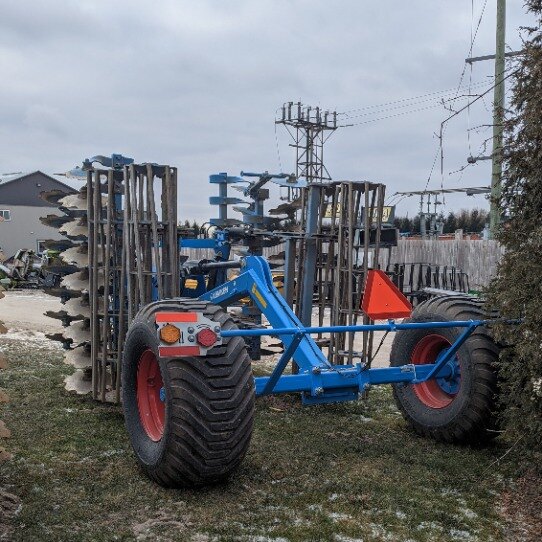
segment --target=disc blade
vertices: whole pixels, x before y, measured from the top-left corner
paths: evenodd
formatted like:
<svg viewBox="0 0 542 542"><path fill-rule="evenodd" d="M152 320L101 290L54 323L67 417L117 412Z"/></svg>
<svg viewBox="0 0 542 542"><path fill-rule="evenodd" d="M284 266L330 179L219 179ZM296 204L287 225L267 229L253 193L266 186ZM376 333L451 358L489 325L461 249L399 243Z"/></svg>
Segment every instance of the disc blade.
<svg viewBox="0 0 542 542"><path fill-rule="evenodd" d="M65 191L56 189L49 191L44 191L40 193L40 198L50 204L58 206L61 199L69 195L69 193Z"/></svg>
<svg viewBox="0 0 542 542"><path fill-rule="evenodd" d="M64 380L66 391L74 392L80 395L84 395L88 394L92 392L92 382L91 377L87 376L82 370L76 370L73 374L69 376Z"/></svg>
<svg viewBox="0 0 542 542"><path fill-rule="evenodd" d="M90 323L88 319L84 319L73 323L67 327L63 334L64 337L72 342L72 346L76 347L82 345L86 343L90 343L91 337Z"/></svg>
<svg viewBox="0 0 542 542"><path fill-rule="evenodd" d="M87 222L85 217L80 217L65 223L59 228L59 232L71 238L88 238L88 229Z"/></svg>
<svg viewBox="0 0 542 542"><path fill-rule="evenodd" d="M57 229L63 226L67 222L71 220L71 216L65 215L61 216L53 214L51 214L44 217L40 217L40 222L45 225L53 228Z"/></svg>
<svg viewBox="0 0 542 542"><path fill-rule="evenodd" d="M88 370L89 374L92 365L91 361L90 352L90 344L88 345L84 345L68 350L64 357L64 362L78 369Z"/></svg>
<svg viewBox="0 0 542 542"><path fill-rule="evenodd" d="M64 209L87 211L87 202L86 193L79 192L79 193L66 196L59 200L59 206Z"/></svg>
<svg viewBox="0 0 542 542"><path fill-rule="evenodd" d="M87 267L89 262L88 253L88 245L83 244L72 247L65 251L60 253L59 256L61 260L68 264L72 264L80 268Z"/></svg>

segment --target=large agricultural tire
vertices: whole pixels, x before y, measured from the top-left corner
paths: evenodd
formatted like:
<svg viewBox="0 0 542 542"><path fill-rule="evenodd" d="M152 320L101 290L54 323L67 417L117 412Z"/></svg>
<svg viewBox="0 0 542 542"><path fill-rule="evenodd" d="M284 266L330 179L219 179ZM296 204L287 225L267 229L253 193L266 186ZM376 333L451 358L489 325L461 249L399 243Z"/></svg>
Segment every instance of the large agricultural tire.
<svg viewBox="0 0 542 542"><path fill-rule="evenodd" d="M462 444L482 445L497 435L497 418L496 414L497 382L496 362L500 351L486 328L479 326L458 351L454 362L456 374L447 379L435 379L419 384L397 384L393 386L394 397L398 407L416 433L442 442ZM391 366L397 366L413 363L434 363L439 353L453 343L465 328L439 328L435 329L415 329L401 330L396 334L391 351ZM476 320L487 318L482 301L466 296L444 296L433 298L417 306L408 321L413 322Z"/></svg>
<svg viewBox="0 0 542 542"><path fill-rule="evenodd" d="M245 455L251 439L255 404L255 391L250 360L242 337L223 338L223 344L210 349L205 357L158 358L158 341L154 316L157 311L203 312L206 317L220 324L223 330L236 328L230 316L221 308L207 302L191 299L179 299L153 303L142 309L131 324L125 342L122 365L122 395L126 427L139 464L149 477L164 487L192 487L216 483L225 479L238 467Z"/></svg>

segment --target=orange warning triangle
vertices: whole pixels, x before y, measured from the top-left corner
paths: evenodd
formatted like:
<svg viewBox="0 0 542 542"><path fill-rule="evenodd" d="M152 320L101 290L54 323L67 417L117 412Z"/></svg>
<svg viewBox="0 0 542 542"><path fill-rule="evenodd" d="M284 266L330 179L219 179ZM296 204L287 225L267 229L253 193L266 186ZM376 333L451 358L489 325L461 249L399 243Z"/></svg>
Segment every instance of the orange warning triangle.
<svg viewBox="0 0 542 542"><path fill-rule="evenodd" d="M412 310L412 306L405 296L401 293L386 274L386 273L380 270L369 270L361 306L363 312L369 316L372 320L396 318L401 318L410 316Z"/></svg>

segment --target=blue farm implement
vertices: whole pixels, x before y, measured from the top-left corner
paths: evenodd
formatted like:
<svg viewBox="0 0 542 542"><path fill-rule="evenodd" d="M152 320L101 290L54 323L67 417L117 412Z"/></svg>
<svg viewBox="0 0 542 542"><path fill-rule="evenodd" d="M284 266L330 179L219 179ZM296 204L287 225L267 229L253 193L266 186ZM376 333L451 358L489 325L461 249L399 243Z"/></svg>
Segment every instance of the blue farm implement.
<svg viewBox="0 0 542 542"><path fill-rule="evenodd" d="M250 441L255 397L285 393L300 393L304 405L356 400L373 385L393 384L397 404L416 431L440 440L461 443L482 442L494 436L493 410L496 381L493 365L497 351L485 328L491 321L478 318L483 312L479 302L465 297L436 298L419 306L410 321L348 326L304 327L274 285L268 264L262 257L252 256L237 262L242 271L235 279L205 293L198 299L162 300L143 307L131 326L126 339L122 375L123 404L128 431L141 466L150 477L165 486L180 487L212 483L227 477L242 460ZM397 332L390 367L373 368L362 360L354 364L332 365L311 336L329 333L366 333L370 331ZM279 336L285 348L271 375L253 378L244 338L265 335ZM238 329L223 308L248 295L256 304L272 327L262 329ZM392 287L380 281L377 274L372 285L379 283L379 302L372 309L391 318L389 306L398 305L398 316L405 316L404 297ZM297 374L284 374L290 360L296 361ZM369 299L375 293L366 289L366 295ZM456 314L470 319L451 319Z"/></svg>
<svg viewBox="0 0 542 542"><path fill-rule="evenodd" d="M58 205L65 216L48 216L43 221L60 229L68 239L50 243L66 266L60 287L49 290L64 301L63 309L48 315L62 320L67 330L55 338L68 347L66 361L76 369L66 382L66 388L102 401L122 402L128 431L139 464L152 479L166 487L188 487L213 483L228 477L241 462L250 444L256 398L272 394L299 393L303 405L356 401L374 385L392 384L395 401L408 423L419 434L450 443L482 443L495 436L496 362L499 349L492 339L482 301L456 292L422 301L414 309L382 269L383 249L388 248L388 262L398 232L383 222L384 185L365 182L309 183L292 175L247 172L238 177L220 173L209 178L220 194L209 199L220 215L197 232L177 224L177 168L152 164L138 164L119 155L94 157L69 174L77 178L86 174L86 185L79 194L47 193L42 197ZM395 333L388 366L375 366L374 332ZM252 370L264 346L277 349L275 367L269 375L254 378ZM273 185L293 198L266 212L263 207ZM228 207L235 205L243 220L228 216ZM228 188L237 189L248 201L228 194ZM275 248L275 253L264 259L265 250ZM95 169L96 160L107 168Z"/></svg>

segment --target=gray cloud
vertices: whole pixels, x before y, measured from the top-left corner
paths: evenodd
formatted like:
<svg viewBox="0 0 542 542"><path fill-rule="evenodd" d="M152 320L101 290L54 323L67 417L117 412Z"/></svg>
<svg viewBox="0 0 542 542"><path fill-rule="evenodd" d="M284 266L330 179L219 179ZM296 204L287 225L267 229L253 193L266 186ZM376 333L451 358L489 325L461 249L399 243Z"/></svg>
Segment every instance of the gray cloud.
<svg viewBox="0 0 542 542"><path fill-rule="evenodd" d="M276 109L286 100L297 100L343 111L455 87L470 43L470 1L396 1L317 0L155 1L2 1L0 13L0 171L40 168L49 171L66 170L90 155L122 152L138 160L168 163L179 167L181 213L188 218L204 219L215 213L206 203L213 190L207 183L208 175L221 170L236 174L242 169L279 170L273 121ZM434 133L448 113L441 107L339 130L326 146L327 165L335 178L364 178L386 182L389 191L424 188L436 148ZM467 118L464 114L449 125L445 140L445 186L488 184L490 171L487 162L466 170L462 177L447 174L465 164L469 151L466 138ZM488 5L473 54L487 54L494 50L494 5ZM513 49L520 47L517 27L531 22L517 2L508 2L508 42ZM290 172L295 165L286 132L277 130L283 169ZM481 102L470 110L470 126L491 122ZM473 81L491 80L491 63L478 63L473 70ZM448 198L448 208L486 204L483 200ZM472 132L471 145L474 154L487 134ZM404 201L398 211L415 213L417 201ZM442 182L438 167L429 185L437 189ZM478 14L482 1L474 4Z"/></svg>

